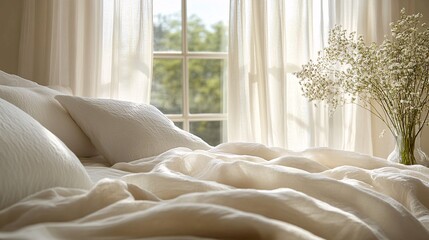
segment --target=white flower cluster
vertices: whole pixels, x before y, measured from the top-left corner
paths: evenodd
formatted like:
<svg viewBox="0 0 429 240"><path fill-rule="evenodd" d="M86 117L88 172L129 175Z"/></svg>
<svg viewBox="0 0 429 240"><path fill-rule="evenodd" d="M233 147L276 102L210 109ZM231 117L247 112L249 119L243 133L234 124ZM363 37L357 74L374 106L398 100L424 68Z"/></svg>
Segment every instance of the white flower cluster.
<svg viewBox="0 0 429 240"><path fill-rule="evenodd" d="M303 66L303 70L295 74L300 78L300 82L304 95L311 100L319 100L327 102L331 109L335 109L340 105L347 103L357 104L370 111L385 122L395 136L399 134L407 134L414 139L428 120L429 84L429 30L426 25L420 23L422 14L406 15L402 8L400 20L391 24L391 38L386 38L381 45L371 44L365 44L362 36L358 36L354 33L347 34L339 25L331 30L328 41L329 46L320 53L316 61L311 61ZM373 104L379 104L378 109Z"/></svg>

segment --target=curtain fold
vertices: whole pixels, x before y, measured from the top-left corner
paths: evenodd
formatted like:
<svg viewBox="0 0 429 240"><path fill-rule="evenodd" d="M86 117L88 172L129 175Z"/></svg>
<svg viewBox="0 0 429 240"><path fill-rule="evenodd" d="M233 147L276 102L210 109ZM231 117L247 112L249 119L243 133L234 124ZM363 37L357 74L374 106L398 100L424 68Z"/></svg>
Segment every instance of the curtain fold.
<svg viewBox="0 0 429 240"><path fill-rule="evenodd" d="M80 0L67 1L47 0L25 0L20 47L19 68L19 75L36 81L42 84L60 85L70 87L76 95L96 97L113 98L148 103L150 99L150 92L152 69L152 0L96 0L92 1Z"/></svg>
<svg viewBox="0 0 429 240"><path fill-rule="evenodd" d="M319 136L323 135L328 123L327 119L322 116L318 116L318 121L313 120L317 111L300 94L298 81L292 74L301 65L307 62L310 56L314 56L316 46L323 46L323 39L314 40L313 38L323 38L320 34L321 26L316 26L313 22L323 23L327 15L321 16L321 12L317 12L317 16L313 16L313 11L317 10L312 1L294 0L290 1L251 1L231 0L230 25L228 107L228 141L248 141L255 142L292 149L302 149L306 147L318 145L326 145L327 140ZM318 1L319 6L323 5L322 1Z"/></svg>
<svg viewBox="0 0 429 240"><path fill-rule="evenodd" d="M229 73L228 94L228 141L249 141L296 150L301 150L309 147L324 146L373 154L372 133L372 121L370 113L353 105L348 105L338 110L330 117L327 108L321 103L310 103L302 96L298 80L292 73L298 71L300 66L317 57L318 53L327 43L329 29L338 23L350 31L355 31L365 36L368 42L380 42L389 31L389 23L399 15L400 8L407 7L399 0L388 1L352 0L348 1L338 0L270 0L266 1L248 0L231 0L230 17Z"/></svg>

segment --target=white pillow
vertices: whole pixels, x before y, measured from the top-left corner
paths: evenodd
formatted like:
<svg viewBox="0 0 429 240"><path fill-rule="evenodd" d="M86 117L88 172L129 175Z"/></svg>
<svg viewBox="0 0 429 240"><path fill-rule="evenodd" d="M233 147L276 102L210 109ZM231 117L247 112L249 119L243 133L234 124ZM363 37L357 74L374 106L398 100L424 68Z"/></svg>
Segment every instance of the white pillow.
<svg viewBox="0 0 429 240"><path fill-rule="evenodd" d="M75 155L55 136L30 116L15 106L0 98L0 175L1 179L0 184L0 210L35 192L52 187L66 187L87 189L91 187L92 183L84 168Z"/></svg>
<svg viewBox="0 0 429 240"><path fill-rule="evenodd" d="M150 105L110 99L103 99L85 98L69 96L56 96L56 99L68 110L70 114L77 123L89 137L100 153L112 164L119 162L127 162L146 157L158 155L170 149L177 147L186 147L193 150L200 149L208 150L210 146L198 137L176 127L173 122L164 115L156 108Z"/></svg>
<svg viewBox="0 0 429 240"><path fill-rule="evenodd" d="M0 85L12 86L27 87L34 87L39 85L36 82L30 81L16 75L9 74L0 70Z"/></svg>
<svg viewBox="0 0 429 240"><path fill-rule="evenodd" d="M30 115L59 138L79 157L86 157L93 156L97 154L95 147L92 144L89 139L77 125L63 107L53 97L62 93L44 86L31 87L31 88L4 86L0 85L0 97L20 108L22 110Z"/></svg>

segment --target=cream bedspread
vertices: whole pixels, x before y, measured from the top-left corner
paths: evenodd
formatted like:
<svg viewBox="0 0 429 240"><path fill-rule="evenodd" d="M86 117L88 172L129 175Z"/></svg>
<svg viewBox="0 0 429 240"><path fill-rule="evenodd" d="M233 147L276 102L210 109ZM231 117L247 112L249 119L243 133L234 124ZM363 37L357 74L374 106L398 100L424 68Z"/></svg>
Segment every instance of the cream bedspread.
<svg viewBox="0 0 429 240"><path fill-rule="evenodd" d="M384 160L353 153L320 148L294 152L251 144L230 143L221 145L208 151L191 151L185 148L176 148L155 157L138 160L128 163L118 163L111 168L96 164L85 166L94 180L101 178L90 191L61 188L55 188L42 191L0 212L0 239L22 238L31 239L85 239L92 238L105 239L128 238L191 239L320 239L429 239L429 170L421 166L409 167L388 163Z"/></svg>

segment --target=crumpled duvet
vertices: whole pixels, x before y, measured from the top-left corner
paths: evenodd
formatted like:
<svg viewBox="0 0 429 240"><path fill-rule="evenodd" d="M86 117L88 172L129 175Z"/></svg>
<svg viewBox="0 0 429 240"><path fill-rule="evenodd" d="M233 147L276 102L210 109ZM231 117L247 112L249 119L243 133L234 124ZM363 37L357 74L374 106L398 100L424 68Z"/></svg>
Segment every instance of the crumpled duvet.
<svg viewBox="0 0 429 240"><path fill-rule="evenodd" d="M112 177L99 179L91 190L52 188L39 192L0 212L0 239L119 239L142 238L165 239L429 239L429 169L422 166L406 166L389 163L385 160L355 153L324 148L315 148L300 152L293 152L277 148L268 148L262 145L245 143L227 143L206 151L175 148L157 156L126 163L118 163L111 167L87 167L91 176L100 171L110 171Z"/></svg>

